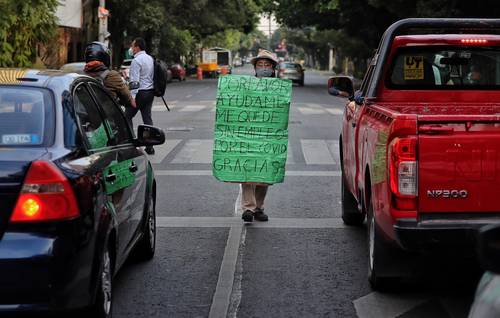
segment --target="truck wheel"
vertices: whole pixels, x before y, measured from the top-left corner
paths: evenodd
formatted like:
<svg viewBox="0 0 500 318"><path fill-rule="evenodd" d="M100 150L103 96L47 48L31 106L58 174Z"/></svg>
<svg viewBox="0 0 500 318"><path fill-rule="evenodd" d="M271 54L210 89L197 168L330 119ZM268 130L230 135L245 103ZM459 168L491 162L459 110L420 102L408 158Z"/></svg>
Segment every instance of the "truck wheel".
<svg viewBox="0 0 500 318"><path fill-rule="evenodd" d="M363 224L365 217L364 213L359 211L357 205L357 201L347 188L345 182L345 177L342 171L341 191L342 199L341 205L342 203L342 217L344 224L352 226L359 226Z"/></svg>
<svg viewBox="0 0 500 318"><path fill-rule="evenodd" d="M375 220L373 216L373 211L372 204L368 202L369 208L367 219L368 245L369 258L368 256L369 263L368 266L368 279L370 284L373 289L382 291L387 290L393 290L396 285L400 282L400 278L396 275L387 275L390 270L386 267L391 267L396 266L396 260L391 254L392 249L384 243L383 239L380 234ZM381 272L385 269L385 273Z"/></svg>

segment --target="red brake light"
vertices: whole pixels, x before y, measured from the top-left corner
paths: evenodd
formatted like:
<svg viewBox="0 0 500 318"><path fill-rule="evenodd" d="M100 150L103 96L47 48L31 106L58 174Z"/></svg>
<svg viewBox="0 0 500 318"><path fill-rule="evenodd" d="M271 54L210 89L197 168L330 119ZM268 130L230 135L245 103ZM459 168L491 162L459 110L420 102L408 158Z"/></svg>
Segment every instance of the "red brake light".
<svg viewBox="0 0 500 318"><path fill-rule="evenodd" d="M11 218L11 222L34 222L73 219L79 215L79 211L75 196L71 186L69 182L62 172L52 163L45 161L36 161L31 164L23 185L15 208Z"/></svg>
<svg viewBox="0 0 500 318"><path fill-rule="evenodd" d="M485 39L461 39L461 43L470 44L486 44L488 41Z"/></svg>
<svg viewBox="0 0 500 318"><path fill-rule="evenodd" d="M407 200L410 199L415 199L418 193L417 172L418 167L417 162L417 137L411 136L412 137L396 138L390 144L389 148L390 164L389 162L390 184L391 190L395 197L394 202L397 208L404 209L415 209L416 205L415 200Z"/></svg>

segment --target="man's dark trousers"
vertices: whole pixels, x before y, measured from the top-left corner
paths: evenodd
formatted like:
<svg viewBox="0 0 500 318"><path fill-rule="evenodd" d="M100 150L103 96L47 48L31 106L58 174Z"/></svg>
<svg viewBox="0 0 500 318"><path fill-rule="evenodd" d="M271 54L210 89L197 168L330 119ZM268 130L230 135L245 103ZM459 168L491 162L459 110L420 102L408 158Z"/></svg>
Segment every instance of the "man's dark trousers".
<svg viewBox="0 0 500 318"><path fill-rule="evenodd" d="M153 125L152 116L152 107L154 99L154 90L139 90L136 96L136 107L126 107L126 116L130 124L133 128L132 119L137 113L139 111L141 112L143 123L149 125Z"/></svg>
<svg viewBox="0 0 500 318"><path fill-rule="evenodd" d="M128 121L129 121L130 127L133 127L132 119L137 113L140 109L142 115L143 123L149 125L153 125L152 116L152 107L154 99L154 90L139 90L136 96L136 107L130 107L126 108L125 114ZM152 146L145 147L148 154L154 154L154 150Z"/></svg>

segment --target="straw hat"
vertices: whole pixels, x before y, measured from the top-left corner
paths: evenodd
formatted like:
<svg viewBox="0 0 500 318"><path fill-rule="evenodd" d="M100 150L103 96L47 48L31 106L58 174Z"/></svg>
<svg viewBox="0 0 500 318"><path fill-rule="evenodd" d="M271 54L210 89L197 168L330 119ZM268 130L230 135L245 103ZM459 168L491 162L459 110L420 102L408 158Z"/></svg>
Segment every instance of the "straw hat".
<svg viewBox="0 0 500 318"><path fill-rule="evenodd" d="M273 64L273 66L275 66L279 63L277 59L273 53L267 50L261 50L258 54L258 55L252 58L251 61L251 62L254 66L255 67L256 62L260 59L266 59L270 60Z"/></svg>

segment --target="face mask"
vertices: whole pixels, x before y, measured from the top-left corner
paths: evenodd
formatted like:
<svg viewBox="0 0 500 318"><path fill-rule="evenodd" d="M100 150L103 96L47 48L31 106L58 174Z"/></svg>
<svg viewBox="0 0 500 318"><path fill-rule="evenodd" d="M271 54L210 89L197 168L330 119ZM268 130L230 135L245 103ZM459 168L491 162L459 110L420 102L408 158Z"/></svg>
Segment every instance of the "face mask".
<svg viewBox="0 0 500 318"><path fill-rule="evenodd" d="M271 68L258 68L254 71L256 71L256 76L259 77L272 77L273 75L273 69Z"/></svg>
<svg viewBox="0 0 500 318"><path fill-rule="evenodd" d="M128 54L131 56L135 56L134 55L132 48L129 48L128 50Z"/></svg>

